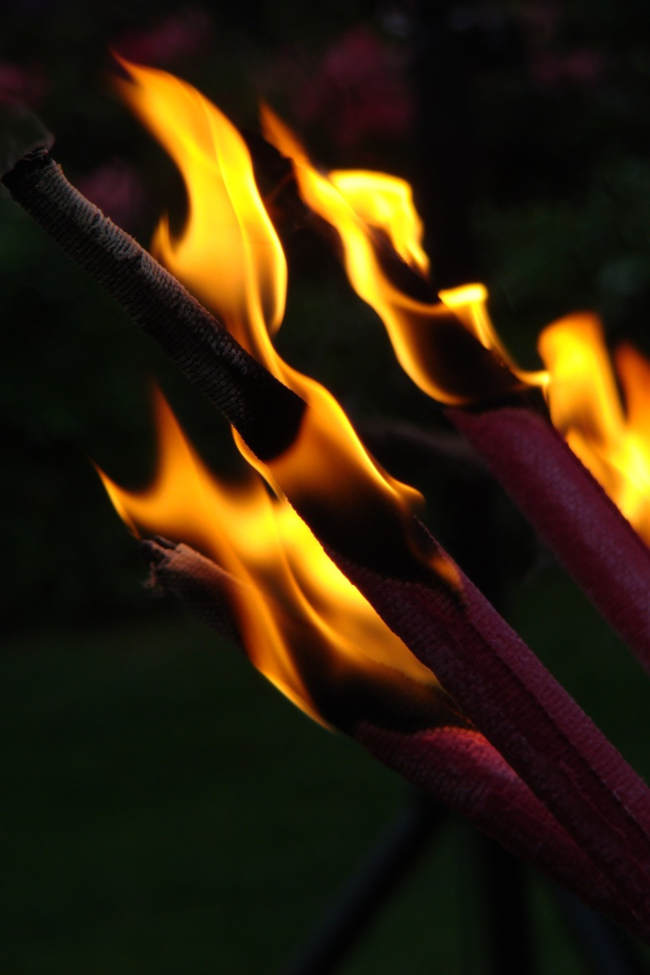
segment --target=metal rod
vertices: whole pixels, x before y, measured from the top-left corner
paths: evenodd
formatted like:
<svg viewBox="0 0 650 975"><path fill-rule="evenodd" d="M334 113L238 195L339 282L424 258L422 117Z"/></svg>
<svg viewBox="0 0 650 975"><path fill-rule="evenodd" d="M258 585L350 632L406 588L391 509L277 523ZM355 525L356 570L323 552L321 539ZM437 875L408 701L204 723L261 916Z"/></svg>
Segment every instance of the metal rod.
<svg viewBox="0 0 650 975"><path fill-rule="evenodd" d="M485 972L489 975L502 975L507 971L523 973L534 975L536 968L531 926L530 904L528 895L526 865L491 839L479 833L475 837L475 875L480 897L480 909L485 935Z"/></svg>
<svg viewBox="0 0 650 975"><path fill-rule="evenodd" d="M365 863L347 882L333 906L326 914L286 970L287 975L325 975L334 971L340 962L357 944L379 912L395 894L401 884L417 865L446 816L444 810L425 797L417 793L373 849Z"/></svg>

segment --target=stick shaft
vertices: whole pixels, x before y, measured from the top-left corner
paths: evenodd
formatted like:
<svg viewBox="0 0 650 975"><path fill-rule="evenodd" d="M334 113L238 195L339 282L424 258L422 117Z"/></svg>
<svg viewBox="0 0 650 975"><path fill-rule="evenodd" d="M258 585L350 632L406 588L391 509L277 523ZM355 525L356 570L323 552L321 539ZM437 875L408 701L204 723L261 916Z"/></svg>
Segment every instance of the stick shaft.
<svg viewBox="0 0 650 975"><path fill-rule="evenodd" d="M642 664L650 671L650 551L610 499L557 432L544 418L531 410L508 407L476 412L448 409L447 415L487 462L491 470L602 614L635 651Z"/></svg>
<svg viewBox="0 0 650 975"><path fill-rule="evenodd" d="M304 408L302 400L276 379L240 346L220 323L170 274L132 238L117 226L70 184L59 167L45 150L37 150L20 161L3 179L15 200L54 237L66 252L113 296L139 326L152 335L185 374L234 425L251 448L263 460L280 454L294 439L302 419Z"/></svg>

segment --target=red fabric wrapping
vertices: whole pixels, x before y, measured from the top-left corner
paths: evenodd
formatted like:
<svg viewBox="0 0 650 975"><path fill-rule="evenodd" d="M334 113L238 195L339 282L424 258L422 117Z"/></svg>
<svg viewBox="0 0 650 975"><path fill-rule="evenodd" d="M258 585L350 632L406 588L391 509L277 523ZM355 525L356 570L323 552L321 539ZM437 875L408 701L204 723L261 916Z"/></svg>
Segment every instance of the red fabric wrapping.
<svg viewBox="0 0 650 975"><path fill-rule="evenodd" d="M374 718L367 717L349 724L346 730L383 762L494 837L518 855L525 856L593 905L626 924L637 934L647 934L618 902L616 895L602 873L497 752L479 732L449 724L413 731L401 730L393 724L389 730ZM220 632L230 617L224 611L225 584L228 580L215 564L185 545L176 545L160 539L144 543L152 563L152 582L173 593ZM419 703L414 696L412 703L415 717Z"/></svg>
<svg viewBox="0 0 650 975"><path fill-rule="evenodd" d="M561 437L546 419L529 409L507 407L474 413L455 409L446 410L449 418L485 459L492 471L603 615L635 651L642 664L650 671L650 550Z"/></svg>
<svg viewBox="0 0 650 975"><path fill-rule="evenodd" d="M650 792L634 771L469 580L460 573L460 592L442 585L434 587L415 582L387 578L329 552L384 619L420 659L432 669L459 706L556 817L609 880L621 901L645 930L650 929Z"/></svg>
<svg viewBox="0 0 650 975"><path fill-rule="evenodd" d="M547 806L608 879L623 913L625 904L644 931L650 929L650 813L646 789L634 773L473 586L461 576L459 593L442 584L391 578L400 569L391 560L389 574L380 575L332 552L339 565L419 658L429 665L466 713ZM11 190L84 267L105 283L139 323L152 332L168 352L228 415L260 457L273 458L291 441L302 415L302 404L237 347L173 281L66 184L55 165L13 172ZM632 643L647 647L650 636L647 599L647 565L638 542L635 549L613 508L566 449L542 447L552 435L542 420L521 410L501 410L475 415L450 412L503 477L524 508L585 575L585 584ZM329 533L313 522L320 508L290 498L325 544ZM553 492L567 495L561 518L551 500ZM404 539L390 557L403 553L405 571L410 565ZM349 553L348 523L337 533ZM605 552L595 542L596 528L604 540ZM375 547L388 554L390 538ZM170 293L177 316L169 316ZM378 541L365 535L364 545ZM280 403L280 413L268 404Z"/></svg>
<svg viewBox="0 0 650 975"><path fill-rule="evenodd" d="M386 730L365 723L356 729L355 737L379 760L493 837L512 852L533 862L563 885L573 890L589 904L629 926L630 915L621 911L616 898L603 875L500 755L479 732L464 729L444 727L408 734ZM633 921L631 930L641 937L649 937L649 929Z"/></svg>

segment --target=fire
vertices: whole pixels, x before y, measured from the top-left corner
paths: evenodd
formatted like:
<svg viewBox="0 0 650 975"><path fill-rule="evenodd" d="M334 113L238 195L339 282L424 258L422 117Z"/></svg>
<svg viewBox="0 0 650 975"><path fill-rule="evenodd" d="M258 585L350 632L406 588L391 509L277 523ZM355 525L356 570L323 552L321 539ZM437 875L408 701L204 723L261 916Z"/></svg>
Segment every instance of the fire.
<svg viewBox="0 0 650 975"><path fill-rule="evenodd" d="M328 390L284 361L273 347L273 336L283 321L288 277L285 255L257 188L251 158L241 135L221 112L192 87L166 73L121 62L129 78L119 83L125 99L175 161L187 186L188 212L184 231L175 238L163 217L151 245L158 258L221 319L239 343L306 402L305 418L294 443L281 455L262 463L233 430L236 446L250 467L245 485L220 483L194 452L161 396L157 397L159 469L148 490L128 492L99 472L116 509L136 535L161 535L190 544L222 570L224 590L246 651L255 666L304 711L325 723L342 724L378 706L403 720L406 713L432 723L450 706L433 674L414 657L331 560L296 510L351 559L359 552L376 565L419 567L447 588L458 589L456 566L414 529L413 509L421 499L415 490L391 477L364 449L344 411ZM407 182L379 173L335 171L326 176L315 169L297 140L268 109L264 109L265 134L294 161L298 186L306 202L335 227L341 239L346 269L354 289L381 316L402 366L428 395L455 405L502 397L531 385L544 386L554 421L611 493L629 517L648 525L649 397L637 384L650 379L650 367L628 348L620 351L618 365L627 400L626 412L617 399L615 381L596 338L583 342L590 328L582 318L573 332L560 323L545 332L541 347L549 372L528 373L518 369L500 342L487 313L487 290L478 283L440 293L438 304L415 300L393 285L382 265L382 247L390 247L415 274L426 275L429 263L422 247L422 229ZM569 385L596 398L570 403L561 396ZM590 381L596 360L601 371L598 385Z"/></svg>
<svg viewBox="0 0 650 975"><path fill-rule="evenodd" d="M402 368L424 392L446 405L470 405L532 386L541 387L548 402L553 423L642 537L650 541L650 363L627 345L617 352L616 363L626 402L623 408L600 327L591 315L576 315L546 328L538 344L547 371L527 372L518 368L499 339L486 309L487 291L481 283L439 292L440 304L424 305L398 290L381 266L379 230L389 239L395 252L414 270L425 274L429 265L421 247L422 229L408 185L393 176L363 172L318 172L294 134L264 105L261 114L266 137L282 152L292 159L299 191L305 202L336 229L342 242L344 266L353 289L381 317Z"/></svg>
<svg viewBox="0 0 650 975"><path fill-rule="evenodd" d="M380 229L404 262L420 274L428 271L428 259L422 249L422 224L415 210L410 188L404 181L387 174L349 171L322 173L315 168L295 136L268 106L262 105L262 123L266 138L293 161L299 191L305 203L336 229L342 242L344 266L355 293L374 309L383 322L402 368L425 393L448 405L465 405L512 393L528 384L543 385L545 374L525 372L517 368L498 339L487 310L487 290L479 283L439 293L440 303L427 303L414 299L393 284L381 264L382 238L375 232Z"/></svg>
<svg viewBox="0 0 650 975"><path fill-rule="evenodd" d="M339 719L348 694L360 695L364 704L376 706L384 686L390 687L391 711L427 714L432 721L441 705L442 693L432 673L416 659L330 559L285 498L273 498L252 471L243 486L222 484L206 467L187 440L161 393L155 395L158 437L158 468L152 484L144 491L134 492L121 488L102 471L98 472L117 512L137 536L163 535L173 540L182 540L212 560L224 573L224 589L249 659L268 679L305 712L320 722Z"/></svg>
<svg viewBox="0 0 650 975"><path fill-rule="evenodd" d="M366 451L341 407L328 390L281 359L272 344L271 334L281 323L287 287L286 262L279 239L264 208L255 183L251 159L243 139L229 120L194 88L162 71L122 63L132 79L119 83L122 94L139 117L174 158L185 181L190 204L186 224L180 238L172 240L167 219L162 220L154 236L153 249L157 257L224 322L235 338L278 379L295 391L309 405L298 438L287 453L263 465L234 432L240 451L276 491L290 497L296 506L308 507L315 521L333 516L347 535L350 521L358 525L358 536L375 537L387 529L394 537L408 535L413 505L422 502L418 492L387 474Z"/></svg>
<svg viewBox="0 0 650 975"><path fill-rule="evenodd" d="M419 538L411 537L412 509L421 499L417 491L389 476L367 453L340 405L324 387L282 361L271 340L283 317L287 283L286 256L258 193L248 148L230 121L194 88L166 73L121 62L130 79L118 83L124 98L176 162L187 188L188 214L182 234L174 239L166 217L158 225L152 247L158 258L221 319L240 344L307 402L305 418L294 444L278 458L262 463L233 430L238 449L254 470L245 488L226 487L208 472L185 439L168 408L158 399L160 458L156 479L148 490L138 493L125 491L99 472L116 509L135 534L162 535L186 542L213 560L234 581L227 591L246 651L255 665L307 713L322 720L339 722L338 705L332 706L332 687L342 699L353 693L400 713L420 711L431 724L445 696L430 671L419 663L333 563L291 505L309 512L311 524L327 520L331 537L340 538L349 553L360 543L380 561L386 552L413 560L427 573L435 573L446 587L456 585L456 569L451 561L423 550ZM271 497L259 473L276 497Z"/></svg>
<svg viewBox="0 0 650 975"><path fill-rule="evenodd" d="M390 240L394 249L406 264L424 274L429 272L429 259L422 247L423 226L414 206L411 187L405 180L382 173L365 171L341 171L329 172L329 179L358 216L369 226L384 231Z"/></svg>
<svg viewBox="0 0 650 975"><path fill-rule="evenodd" d="M587 313L564 318L546 327L540 335L539 351L551 375L546 394L553 423L566 439L573 450L644 539L650 545L650 363L633 348L626 345L619 348L615 357L616 370L624 395L623 405L617 387L617 379L608 354L601 325L596 317Z"/></svg>

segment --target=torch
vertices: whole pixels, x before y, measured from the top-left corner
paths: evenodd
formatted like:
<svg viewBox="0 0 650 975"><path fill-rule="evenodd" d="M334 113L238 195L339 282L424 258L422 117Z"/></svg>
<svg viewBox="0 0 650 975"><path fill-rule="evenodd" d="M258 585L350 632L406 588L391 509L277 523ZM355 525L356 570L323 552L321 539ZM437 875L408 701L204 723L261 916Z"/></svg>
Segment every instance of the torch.
<svg viewBox="0 0 650 975"><path fill-rule="evenodd" d="M156 579L201 609L226 603L238 636L255 665L307 713L354 736L385 762L440 797L517 851L532 856L580 893L641 934L649 932L650 806L645 785L426 529L417 516L417 492L390 476L365 449L344 411L329 391L282 360L271 341L283 315L287 273L281 246L258 192L249 153L235 128L195 90L164 73L128 65L127 98L180 166L188 189L190 217L182 238L174 239L165 221L159 226L154 247L171 275L70 186L44 147L29 152L2 177L12 194L156 339L232 424L236 445L253 473L242 494L234 495L210 478L163 405L158 406L162 464L151 490L135 497L102 475L115 506L135 534L173 539L150 546ZM430 328L436 350L450 347L465 356L491 395L507 400L524 382L462 325L460 309L437 310L441 330Z"/></svg>
<svg viewBox="0 0 650 975"><path fill-rule="evenodd" d="M316 169L297 138L266 105L262 115L265 134L274 145L293 160L298 189L307 206L338 231L346 273L355 292L375 310L385 327L400 365L422 392L444 405L447 416L487 462L488 466L603 615L625 639L646 668L650 668L650 552L620 507L649 541L650 448L648 444L643 361L631 350L623 350L620 359L630 407L629 424L623 416L595 317L580 313L548 327L540 339L540 350L550 369L534 373L518 369L500 341L487 313L487 290L479 283L441 292L438 304L414 298L395 284L382 259L387 247L416 274L426 274L429 262L420 245L422 230L408 186L384 174L349 171L323 173ZM545 394L555 424L549 423L541 394ZM571 450L561 434L568 435Z"/></svg>

